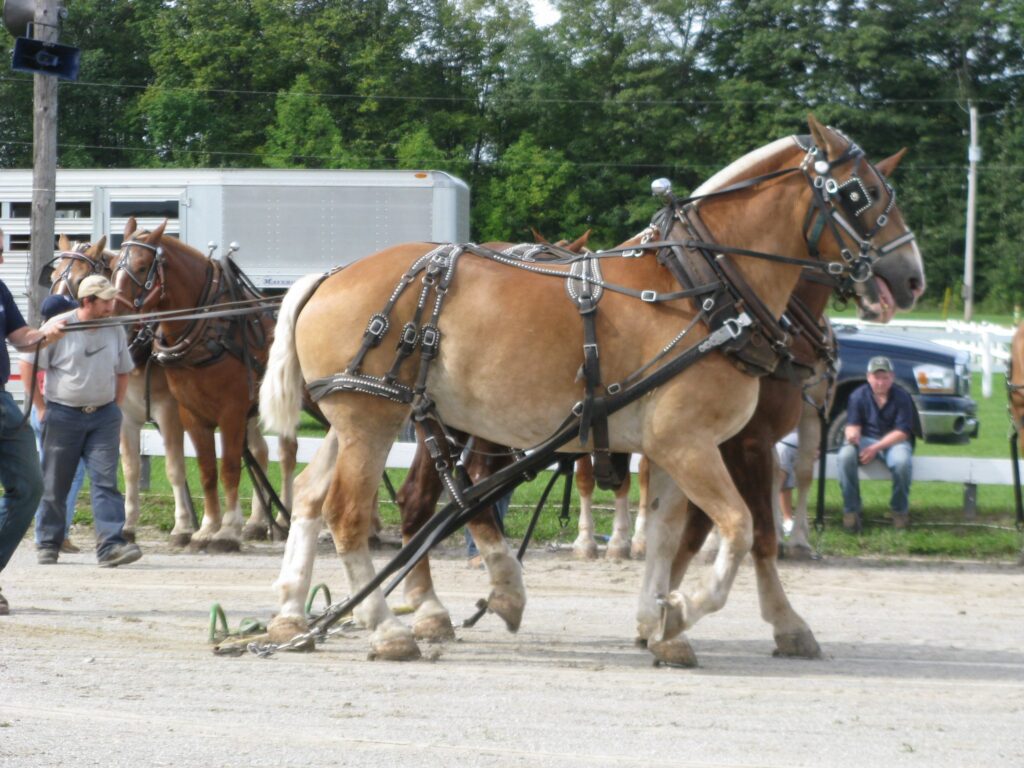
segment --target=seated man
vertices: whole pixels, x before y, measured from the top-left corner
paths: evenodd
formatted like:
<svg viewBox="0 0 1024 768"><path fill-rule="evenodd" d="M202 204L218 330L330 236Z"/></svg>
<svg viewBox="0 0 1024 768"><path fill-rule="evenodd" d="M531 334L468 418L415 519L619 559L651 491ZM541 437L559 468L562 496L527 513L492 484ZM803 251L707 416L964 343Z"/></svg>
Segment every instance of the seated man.
<svg viewBox="0 0 1024 768"><path fill-rule="evenodd" d="M892 491L890 503L894 527L905 528L909 524L908 498L911 481L914 404L909 394L894 383L893 365L887 357L878 356L870 360L867 372L867 382L852 393L848 402L844 444L838 455L838 471L844 506L843 525L846 530L855 532L861 529L861 502L859 488L858 464L866 465L877 458L884 462L892 474Z"/></svg>

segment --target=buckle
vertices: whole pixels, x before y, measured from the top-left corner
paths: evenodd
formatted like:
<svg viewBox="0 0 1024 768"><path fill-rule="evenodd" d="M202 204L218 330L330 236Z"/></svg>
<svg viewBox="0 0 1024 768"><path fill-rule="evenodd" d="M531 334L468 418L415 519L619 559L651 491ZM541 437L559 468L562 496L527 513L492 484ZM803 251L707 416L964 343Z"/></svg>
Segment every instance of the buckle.
<svg viewBox="0 0 1024 768"><path fill-rule="evenodd" d="M94 413L99 410L99 406L95 406L89 405L91 406L85 406L81 408L81 412L88 415Z"/></svg>
<svg viewBox="0 0 1024 768"><path fill-rule="evenodd" d="M641 300L645 302L652 303L657 301L657 292L654 290L642 290L640 296Z"/></svg>

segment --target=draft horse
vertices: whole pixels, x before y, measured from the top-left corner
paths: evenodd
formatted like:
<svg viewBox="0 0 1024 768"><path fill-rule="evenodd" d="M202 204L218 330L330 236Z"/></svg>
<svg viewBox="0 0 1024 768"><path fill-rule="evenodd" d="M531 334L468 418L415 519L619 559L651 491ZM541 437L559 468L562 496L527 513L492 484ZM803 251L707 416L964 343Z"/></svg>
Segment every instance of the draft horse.
<svg viewBox="0 0 1024 768"><path fill-rule="evenodd" d="M178 403L171 394L162 367L148 365L151 347L134 328L134 337L129 346L136 368L132 371L121 409L123 415L120 437L120 453L125 482L125 523L123 535L133 541L140 513L141 431L151 414L158 426L165 446L165 471L173 492L175 524L170 537L173 544L180 546L187 544L194 529L192 508L186 481L184 454L184 431L178 411ZM53 294L62 294L75 298L82 280L93 273L111 278L117 254L105 248L106 238L102 237L96 244L72 243L62 234L57 244L60 251L40 281Z"/></svg>
<svg viewBox="0 0 1024 768"><path fill-rule="evenodd" d="M751 374L773 369L787 336L776 326L804 267L854 277L867 302L911 308L924 288L923 266L911 232L906 228L889 185L851 140L809 118L810 139L783 138L744 157L710 180L699 212L673 199L656 218L663 242L630 242L628 259L621 252L575 257L563 264L541 266L489 248L413 243L389 248L321 278L299 280L286 297L260 400L265 424L289 435L297 424L304 384L308 384L335 430L337 455L329 481L314 481L296 504L278 585L282 607L269 628L272 641L291 639L306 626L301 606L308 589L321 508L354 593L375 577L367 542L376 489L390 446L416 401L416 414L498 443L582 452L583 414L606 407L611 412L602 428L611 451L645 453L651 461L651 502L647 523L647 555L638 611L639 632L658 661L693 660L683 632L705 615L722 607L754 535L750 512L732 481L717 446L741 430L756 407L758 379ZM688 500L697 504L721 530L722 544L708 581L692 594L672 592L673 566L686 522ZM412 631L395 617L377 588L353 609L356 618L371 631L371 651L378 658L412 659L420 654ZM600 311L588 304L565 300L568 285L603 287ZM572 330L581 307L594 318ZM586 382L581 388L577 375L583 365ZM592 384L597 359L600 383Z"/></svg>
<svg viewBox="0 0 1024 768"><path fill-rule="evenodd" d="M160 321L153 343L154 356L164 369L169 390L178 403L181 420L196 449L204 498L204 514L200 530L191 535L190 546L218 551L237 551L243 538L265 538L270 514L255 495L251 518L246 524L238 501L243 451L248 444L261 467L267 467L268 452L266 442L258 429L255 414L258 387L273 332L272 310L255 306L252 312L240 316ZM133 217L127 222L122 247L113 275L121 314L194 308L260 298L230 261L223 263L211 259L176 238L164 234L166 221L150 232L139 230ZM290 506L296 444L294 437L283 439L281 452L282 498L286 507ZM219 427L222 456L220 476L224 488L226 512L222 515L218 491L215 432Z"/></svg>

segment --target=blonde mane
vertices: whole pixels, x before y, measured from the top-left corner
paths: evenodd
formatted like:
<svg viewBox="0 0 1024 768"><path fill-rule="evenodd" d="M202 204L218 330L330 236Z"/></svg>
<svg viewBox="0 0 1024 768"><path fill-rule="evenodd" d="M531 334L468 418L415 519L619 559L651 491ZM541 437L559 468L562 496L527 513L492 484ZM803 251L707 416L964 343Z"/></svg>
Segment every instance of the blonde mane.
<svg viewBox="0 0 1024 768"><path fill-rule="evenodd" d="M746 154L715 174L694 191L693 196L705 194L718 190L738 181L751 176L752 169L772 158L783 151L792 149L796 144L791 136L782 138Z"/></svg>

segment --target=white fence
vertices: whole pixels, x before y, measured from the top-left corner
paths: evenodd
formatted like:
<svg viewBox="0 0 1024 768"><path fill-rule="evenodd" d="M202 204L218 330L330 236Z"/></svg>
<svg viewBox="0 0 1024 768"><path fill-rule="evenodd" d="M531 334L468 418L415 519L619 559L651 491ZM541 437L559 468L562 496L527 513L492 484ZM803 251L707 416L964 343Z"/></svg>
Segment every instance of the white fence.
<svg viewBox="0 0 1024 768"><path fill-rule="evenodd" d="M1013 485L1012 462L1008 459L986 459L955 457L928 457L914 456L913 476L915 481L935 481L965 484L1002 485ZM387 461L387 468L410 468L416 444L399 442L393 445ZM164 447L160 434L154 430L144 430L142 434L142 454L150 456L164 456ZM298 462L308 463L323 439L318 437L299 437ZM866 468L861 468L861 476L865 479L888 479L888 470L876 463ZM826 477L836 479L836 456L830 455L827 460ZM272 438L269 442L271 461L278 461L277 440ZM196 455L190 441L186 435L185 454L192 457ZM636 473L639 457L635 454L632 459L631 470ZM218 452L220 456L219 433L217 438Z"/></svg>
<svg viewBox="0 0 1024 768"><path fill-rule="evenodd" d="M884 334L899 334L927 340L953 349L966 351L970 354L972 370L982 372L982 394L986 399L992 396L992 374L1005 372L1010 356L1009 345L1016 328L986 323L969 323L955 320L939 321L900 320L898 315L892 322L884 325L866 322L850 318L829 318L834 326L852 326Z"/></svg>

